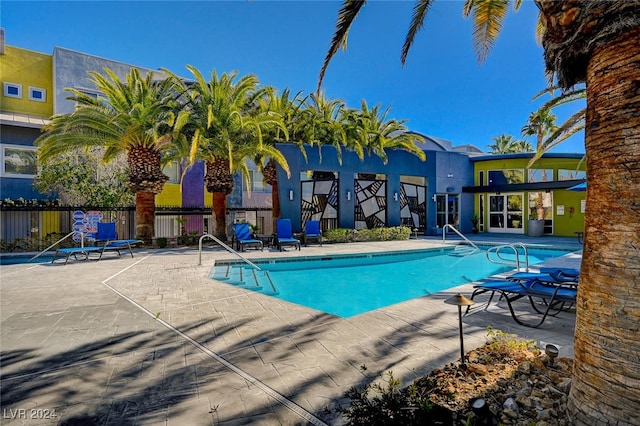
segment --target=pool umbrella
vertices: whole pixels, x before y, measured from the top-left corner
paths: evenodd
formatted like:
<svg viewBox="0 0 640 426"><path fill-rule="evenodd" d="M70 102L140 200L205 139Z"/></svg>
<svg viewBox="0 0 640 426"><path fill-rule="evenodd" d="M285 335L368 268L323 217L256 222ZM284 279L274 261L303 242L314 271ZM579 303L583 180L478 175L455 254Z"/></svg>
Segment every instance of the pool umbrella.
<svg viewBox="0 0 640 426"><path fill-rule="evenodd" d="M567 190L574 191L586 191L587 187L587 183L585 182L578 184L571 187L567 188Z"/></svg>

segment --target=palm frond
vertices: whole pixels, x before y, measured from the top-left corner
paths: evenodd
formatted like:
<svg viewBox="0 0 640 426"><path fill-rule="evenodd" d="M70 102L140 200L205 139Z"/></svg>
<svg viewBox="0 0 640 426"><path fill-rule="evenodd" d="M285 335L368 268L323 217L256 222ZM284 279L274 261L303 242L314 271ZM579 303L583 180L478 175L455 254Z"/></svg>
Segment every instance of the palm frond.
<svg viewBox="0 0 640 426"><path fill-rule="evenodd" d="M479 63L485 62L486 58L493 47L498 36L502 28L506 14L508 10L508 0L475 0L473 3L473 46Z"/></svg>
<svg viewBox="0 0 640 426"><path fill-rule="evenodd" d="M327 54L325 58L319 75L317 87L317 92L321 92L320 91L325 74L331 60L341 46L346 49L348 34L350 28L361 9L367 1L365 0L345 0L338 14L336 26L336 30L333 37Z"/></svg>
<svg viewBox="0 0 640 426"><path fill-rule="evenodd" d="M404 43L401 54L401 63L404 67L409 51L412 46L418 32L423 28L425 19L433 0L417 0L414 6L412 18Z"/></svg>

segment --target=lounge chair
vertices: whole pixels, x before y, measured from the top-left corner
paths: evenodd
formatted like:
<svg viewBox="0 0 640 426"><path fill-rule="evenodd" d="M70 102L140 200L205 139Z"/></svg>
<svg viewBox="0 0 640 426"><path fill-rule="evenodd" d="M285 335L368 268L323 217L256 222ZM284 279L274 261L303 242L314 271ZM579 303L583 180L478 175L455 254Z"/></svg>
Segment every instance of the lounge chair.
<svg viewBox="0 0 640 426"><path fill-rule="evenodd" d="M276 219L276 245L280 251L283 251L284 247L289 246L293 246L299 250L300 250L300 241L293 237L292 226L290 219L286 218L287 219Z"/></svg>
<svg viewBox="0 0 640 426"><path fill-rule="evenodd" d="M65 261L64 262L65 266L68 262L70 257L73 256L75 260L89 260L89 254L103 251L104 247L100 246L88 246L84 247L76 247L58 248L54 254L51 263L54 263L56 259L64 257ZM83 256L83 259L80 259L79 256Z"/></svg>
<svg viewBox="0 0 640 426"><path fill-rule="evenodd" d="M100 257L96 260L100 260L105 251L116 251L120 255L120 250L128 250L132 258L133 256L132 245L144 243L142 240L134 239L118 239L115 222L99 222L97 225L97 232L95 236L95 244L101 248Z"/></svg>
<svg viewBox="0 0 640 426"><path fill-rule="evenodd" d="M319 242L320 246L322 246L322 232L320 228L320 222L316 220L308 220L305 224L304 243L306 247L310 240Z"/></svg>
<svg viewBox="0 0 640 426"><path fill-rule="evenodd" d="M547 317L556 315L570 305L575 303L577 295L577 288L575 283L567 284L551 283L535 280L527 280L517 281L507 280L492 280L486 281L474 286L474 290L471 296L471 300L480 294L491 292L489 299L486 306L488 307L492 300L495 293L499 293L502 299L506 301L512 318L519 324L524 326L536 328L543 324ZM519 319L512 305L516 300L527 297L531 305L536 312L542 315L538 322L531 323L527 323ZM541 310L534 298L543 300L543 307Z"/></svg>
<svg viewBox="0 0 640 426"><path fill-rule="evenodd" d="M237 251L238 250L243 252L246 246L254 246L262 251L263 251L263 242L260 240L254 238L249 227L248 223L234 223L234 231Z"/></svg>
<svg viewBox="0 0 640 426"><path fill-rule="evenodd" d="M523 281L536 280L548 283L575 283L577 284L579 277L578 273L574 273L575 270L565 270L553 268L544 268L537 272L516 272L506 277L506 279L513 281Z"/></svg>

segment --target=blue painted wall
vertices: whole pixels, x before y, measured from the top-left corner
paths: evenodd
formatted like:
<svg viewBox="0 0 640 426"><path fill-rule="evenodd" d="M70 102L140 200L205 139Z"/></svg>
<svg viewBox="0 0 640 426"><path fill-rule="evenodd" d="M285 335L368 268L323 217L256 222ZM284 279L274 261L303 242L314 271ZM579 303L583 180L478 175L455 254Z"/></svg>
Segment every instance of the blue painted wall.
<svg viewBox="0 0 640 426"><path fill-rule="evenodd" d="M287 177L285 172L278 166L279 192L282 217L291 218L295 232L301 231L301 187L300 172L304 170L327 171L337 171L339 175L339 228L354 228L354 197L348 201L346 195L348 190L354 193L354 173L368 173L385 174L387 178L387 197L388 201L387 218L388 226L397 226L401 224L399 202L393 200L393 194L400 191L400 175L406 175L427 177L427 198L431 200L436 193L460 194L461 202L460 213L462 218L473 215L473 194L462 194L462 186L473 185L473 166L468 156L462 153L447 151L425 151L427 157L425 161L405 151L393 150L388 151L388 163L384 164L378 156L366 157L362 162L355 153L342 151L342 163L340 163L334 147L324 145L322 148L306 146L308 160L306 161L297 147L291 144L278 144L277 146L287 159L291 172L291 178ZM435 202L429 201L427 211L427 231L436 226ZM471 222L461 220L462 232L471 232ZM293 190L293 200L289 200L289 190Z"/></svg>

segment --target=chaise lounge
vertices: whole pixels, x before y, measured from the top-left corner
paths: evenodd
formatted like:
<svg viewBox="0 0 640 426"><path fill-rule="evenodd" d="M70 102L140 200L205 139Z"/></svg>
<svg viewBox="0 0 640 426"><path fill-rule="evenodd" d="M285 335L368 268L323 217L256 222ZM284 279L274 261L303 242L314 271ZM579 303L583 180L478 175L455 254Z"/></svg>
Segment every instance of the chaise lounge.
<svg viewBox="0 0 640 426"><path fill-rule="evenodd" d="M500 294L501 299L506 300L511 316L518 324L529 327L536 328L543 324L548 316L555 316L569 305L570 306L576 302L577 292L577 283L558 283L546 282L535 279L530 280L492 280L486 281L474 286L474 290L471 296L471 301L477 296L484 293L491 292L486 308L490 304L496 292ZM533 323L525 322L519 318L512 303L522 298L527 298L535 311L543 316L538 321ZM542 300L542 310L539 302L534 301L534 299Z"/></svg>

